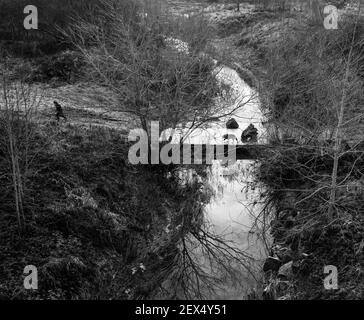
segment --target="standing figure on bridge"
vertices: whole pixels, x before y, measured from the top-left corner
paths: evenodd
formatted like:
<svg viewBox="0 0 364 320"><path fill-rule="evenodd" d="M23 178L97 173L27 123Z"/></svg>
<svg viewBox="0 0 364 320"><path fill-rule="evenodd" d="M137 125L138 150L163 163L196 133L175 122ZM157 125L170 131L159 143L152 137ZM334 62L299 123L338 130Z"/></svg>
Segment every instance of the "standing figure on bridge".
<svg viewBox="0 0 364 320"><path fill-rule="evenodd" d="M62 106L56 101L54 101L54 104L56 108L56 118L58 122L62 117L64 120L68 120L67 119L63 112Z"/></svg>

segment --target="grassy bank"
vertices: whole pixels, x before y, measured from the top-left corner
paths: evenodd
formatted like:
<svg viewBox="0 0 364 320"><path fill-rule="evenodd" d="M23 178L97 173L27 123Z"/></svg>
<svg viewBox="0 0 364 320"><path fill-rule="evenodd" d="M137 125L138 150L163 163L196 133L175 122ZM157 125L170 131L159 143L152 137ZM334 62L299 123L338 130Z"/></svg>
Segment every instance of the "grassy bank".
<svg viewBox="0 0 364 320"><path fill-rule="evenodd" d="M195 228L200 228L198 215L203 205L209 199L201 191L199 185L181 186L173 173L173 168L141 166L137 167L128 165L127 156L128 146L122 143L119 132L101 128L89 129L65 125L50 124L34 128L33 138L28 150L33 159L23 176L23 202L24 228L20 233L14 209L14 200L6 145L1 144L1 174L0 258L1 262L0 297L7 299L132 299L150 298L160 295L173 295L173 290L164 287L166 281L176 277L175 284L183 282L183 271L179 271L178 258L183 260L179 248L182 239ZM39 290L27 292L22 285L23 270L26 265L36 265L39 273Z"/></svg>
<svg viewBox="0 0 364 320"><path fill-rule="evenodd" d="M361 15L349 14L341 17L338 30L330 31L316 25L291 17L286 22L285 28L274 34L274 42L264 38L255 39L248 33L240 44L256 47L260 74L259 90L263 108L268 118L270 142L278 145L274 156L263 160L256 177L268 187L267 204L264 214L270 225L269 231L274 238L270 256L265 265L266 285L264 296L268 299L364 299L363 272L364 263L363 246L364 183L363 114L364 90L363 67L364 21ZM338 273L338 287L330 290L324 287L324 266L336 266Z"/></svg>

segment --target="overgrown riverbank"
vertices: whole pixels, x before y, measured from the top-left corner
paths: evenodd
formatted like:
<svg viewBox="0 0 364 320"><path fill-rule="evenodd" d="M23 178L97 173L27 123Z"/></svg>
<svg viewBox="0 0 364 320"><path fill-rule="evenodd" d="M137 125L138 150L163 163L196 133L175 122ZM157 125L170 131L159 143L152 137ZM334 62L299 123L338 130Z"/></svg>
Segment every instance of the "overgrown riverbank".
<svg viewBox="0 0 364 320"><path fill-rule="evenodd" d="M1 262L0 294L4 299L122 299L155 297L161 291L164 284L178 268L179 248L180 241L191 231L203 204L208 200L197 185L181 186L175 177L167 178L163 172L174 172L170 168L158 167L150 168L127 165L127 146L120 143L120 133L107 129L82 129L66 125L51 125L36 127L33 144L29 148L29 155L34 157L24 183L25 188L24 211L25 228L20 235L13 209L13 195L9 174L1 175ZM28 291L21 287L24 265L36 265L39 273L39 291ZM7 158L2 158L0 165L2 174L7 172ZM1 155L7 154L2 144Z"/></svg>
<svg viewBox="0 0 364 320"><path fill-rule="evenodd" d="M264 268L266 285L263 296L267 299L363 299L364 241L363 237L364 191L363 107L364 103L363 60L363 18L357 11L341 12L339 29L334 31L327 30L307 19L299 20L297 16L286 13L279 14L269 13L272 17L260 23L248 25L236 44L243 50L246 45L253 54L259 81L259 93L268 121L270 143L277 145L273 156L263 160L257 171L257 179L268 187L267 206L262 214L269 225L267 231L273 236L273 244ZM325 266L333 266L338 272L338 286L324 286L324 279L330 276L325 271ZM277 25L271 25L275 19Z"/></svg>
<svg viewBox="0 0 364 320"><path fill-rule="evenodd" d="M299 11L299 4L292 1L285 1L285 8L260 8L242 2L238 13L233 6L221 5L220 11L209 13L219 35L213 44L222 50L228 48L228 61L240 69L242 77L258 90L267 121L269 142L277 146L272 157L264 159L257 169L257 183L263 182L269 191L262 197L268 202L262 214L268 226L266 232L273 236L273 244L264 268L266 279L263 297L267 299L363 299L363 245L364 184L363 177L363 107L364 103L363 68L363 18L356 1L346 1L331 3L339 7L339 30L324 30L322 21L313 20L309 12ZM324 289L324 279L329 275L324 273L324 266L335 266L338 271L338 288L333 290ZM320 5L328 4L321 0Z"/></svg>

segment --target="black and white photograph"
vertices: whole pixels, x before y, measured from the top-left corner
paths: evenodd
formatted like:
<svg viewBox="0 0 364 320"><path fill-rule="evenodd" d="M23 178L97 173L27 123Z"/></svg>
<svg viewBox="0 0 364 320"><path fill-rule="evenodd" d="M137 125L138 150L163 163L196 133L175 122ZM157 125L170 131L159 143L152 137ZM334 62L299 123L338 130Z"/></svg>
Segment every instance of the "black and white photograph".
<svg viewBox="0 0 364 320"><path fill-rule="evenodd" d="M0 0L0 301L46 300L119 301L122 318L158 319L195 316L232 318L232 302L239 315L244 304L256 300L264 306L268 300L364 300L364 0L4 0Z"/></svg>

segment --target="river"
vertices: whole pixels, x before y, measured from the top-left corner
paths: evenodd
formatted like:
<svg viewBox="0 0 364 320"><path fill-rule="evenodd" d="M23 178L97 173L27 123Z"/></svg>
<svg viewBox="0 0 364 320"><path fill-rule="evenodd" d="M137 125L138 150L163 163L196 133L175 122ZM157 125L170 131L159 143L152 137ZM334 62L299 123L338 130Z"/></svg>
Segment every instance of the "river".
<svg viewBox="0 0 364 320"><path fill-rule="evenodd" d="M206 292L206 297L210 299L246 299L249 292L257 286L256 278L260 278L260 267L267 254L258 230L251 231L255 221L262 208L261 199L262 188L252 186L253 177L252 172L254 161L246 160L239 160L233 164L222 166L220 162L215 160L209 169L206 184L213 189L215 195L205 209L205 218L215 233L228 241L232 241L234 246L252 258L249 262L249 269L252 273L248 272L246 268L238 263L233 262L232 267L236 267L235 271L236 279L222 276L223 280L215 289L214 293ZM258 143L264 143L266 131L262 124L264 117L260 110L259 100L255 91L242 80L236 71L228 67L221 67L217 76L222 83L227 84L232 88L233 102L230 107L234 113L217 121L208 123L208 126L201 129L194 130L185 141L185 143L198 143L223 144L223 135L228 134L235 135L239 141L229 141L228 143L243 145L240 138L242 131L252 124L258 129ZM239 125L239 129L226 129L226 121L233 117ZM178 142L185 133L185 128L173 132L172 141ZM212 273L216 273L213 266L208 266L205 259L201 258L200 263Z"/></svg>

